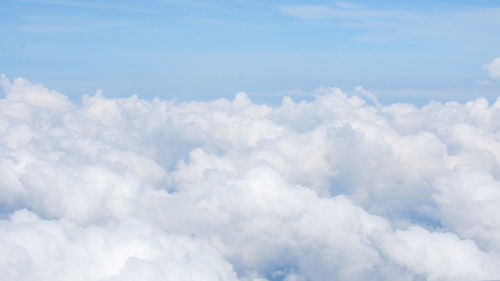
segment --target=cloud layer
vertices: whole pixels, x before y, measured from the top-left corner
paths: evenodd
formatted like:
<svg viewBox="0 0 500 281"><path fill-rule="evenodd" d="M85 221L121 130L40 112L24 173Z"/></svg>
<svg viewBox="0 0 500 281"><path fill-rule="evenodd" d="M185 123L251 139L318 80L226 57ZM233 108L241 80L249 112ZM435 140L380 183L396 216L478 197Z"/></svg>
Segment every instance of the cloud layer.
<svg viewBox="0 0 500 281"><path fill-rule="evenodd" d="M491 105L483 98L462 104L432 102L420 108L407 104L380 105L372 95L368 102L357 96L349 96L335 88L319 89L315 100L295 102L287 97L276 107L255 104L242 92L232 100L180 103L158 99L147 101L134 96L122 99L107 99L100 94L83 97L81 106L74 105L63 95L21 78L11 81L3 76L1 82L6 95L0 102L0 249L0 280L288 280L465 280L500 279L500 100Z"/></svg>

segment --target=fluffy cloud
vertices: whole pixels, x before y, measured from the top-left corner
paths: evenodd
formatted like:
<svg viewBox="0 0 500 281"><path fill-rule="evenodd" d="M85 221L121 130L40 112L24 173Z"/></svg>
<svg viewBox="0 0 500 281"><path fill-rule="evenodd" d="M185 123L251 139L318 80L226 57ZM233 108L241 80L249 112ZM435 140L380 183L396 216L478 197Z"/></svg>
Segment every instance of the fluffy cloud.
<svg viewBox="0 0 500 281"><path fill-rule="evenodd" d="M488 70L490 76L495 79L500 79L500 57L497 57L490 62L484 65L484 68Z"/></svg>
<svg viewBox="0 0 500 281"><path fill-rule="evenodd" d="M72 105L65 96L19 78L12 82L4 77L0 81L7 95L0 102L0 179L0 252L0 273L5 280L214 280L471 280L500 278L500 183L500 146L498 140L500 125L500 101L491 105L483 98L462 104L433 102L420 108L407 104L380 105L374 96L360 87L358 93L369 98L370 103L357 96L348 96L337 88L321 88L315 100L295 102L287 97L276 107L255 104L242 92L232 100L179 103L157 99L146 101L134 96L122 99L107 99L101 93L83 97L80 106Z"/></svg>
<svg viewBox="0 0 500 281"><path fill-rule="evenodd" d="M0 277L4 280L102 280L110 281L123 280L238 280L232 268L213 248L195 239L183 236L170 235L140 221L125 220L114 226L82 226L68 220L44 220L23 208L11 215L10 220L0 221L2 257L0 259Z"/></svg>

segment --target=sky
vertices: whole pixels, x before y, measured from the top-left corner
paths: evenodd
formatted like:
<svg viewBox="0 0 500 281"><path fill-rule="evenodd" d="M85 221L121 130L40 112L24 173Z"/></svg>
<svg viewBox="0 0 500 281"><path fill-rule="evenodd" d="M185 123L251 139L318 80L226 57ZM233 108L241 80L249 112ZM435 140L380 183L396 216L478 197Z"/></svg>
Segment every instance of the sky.
<svg viewBox="0 0 500 281"><path fill-rule="evenodd" d="M147 100L155 97L184 100L207 100L220 97L230 98L240 91L245 91L253 99L260 102L280 102L282 97L311 98L320 87L339 87L351 93L358 85L372 92L383 102L412 102L424 104L433 99L462 101L481 96L493 101L500 89L500 83L489 75L485 65L500 55L500 2L495 0L479 1L334 1L241 1L152 0L142 1L4 0L0 8L0 72L10 78L23 77L68 95L72 101L79 102L82 95L93 94L100 88L107 97L126 97L136 93Z"/></svg>

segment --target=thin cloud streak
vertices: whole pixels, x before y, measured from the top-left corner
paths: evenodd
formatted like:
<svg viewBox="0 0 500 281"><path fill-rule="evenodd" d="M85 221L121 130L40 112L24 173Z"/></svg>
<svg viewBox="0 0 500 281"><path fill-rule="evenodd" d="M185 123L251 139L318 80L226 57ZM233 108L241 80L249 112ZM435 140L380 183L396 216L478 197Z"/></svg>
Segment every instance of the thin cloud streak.
<svg viewBox="0 0 500 281"><path fill-rule="evenodd" d="M279 7L279 11L283 14L302 21L305 24L309 22L320 25L359 29L363 29L368 31L372 30L380 33L385 30L398 37L403 37L414 36L424 38L440 38L444 39L469 34L476 36L481 36L479 31L484 28L489 29L500 27L500 9L496 8L453 8L448 11L444 10L424 13L406 10L380 10L361 7L356 9L341 9L328 6L314 5L291 5ZM375 35L365 35L363 41L370 41L368 38L386 39L395 38L385 32L382 37Z"/></svg>

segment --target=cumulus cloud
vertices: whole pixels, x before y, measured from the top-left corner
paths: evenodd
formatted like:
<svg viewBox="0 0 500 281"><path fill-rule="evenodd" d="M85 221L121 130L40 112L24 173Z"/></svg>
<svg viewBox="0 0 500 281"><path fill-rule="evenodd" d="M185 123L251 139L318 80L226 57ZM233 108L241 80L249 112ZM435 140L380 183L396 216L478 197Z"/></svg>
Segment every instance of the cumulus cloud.
<svg viewBox="0 0 500 281"><path fill-rule="evenodd" d="M0 249L0 276L2 280L298 280L475 280L500 278L500 146L498 140L500 128L500 100L490 105L486 99L477 99L464 104L432 102L422 107L406 104L381 105L373 94L360 87L350 96L336 88L320 88L314 101L297 101L287 98L278 106L254 104L245 93L238 93L233 100L220 99L207 102L177 102L158 99L147 101L135 96L119 99L107 99L101 92L83 97L81 105L74 105L63 95L20 78L10 81L3 76L1 83L6 94L0 101Z"/></svg>
<svg viewBox="0 0 500 281"><path fill-rule="evenodd" d="M201 241L184 236L171 235L155 228L152 225L133 220L125 220L114 226L82 226L68 220L43 220L25 208L12 214L9 220L0 221L2 256L0 260L0 277L5 280L149 280L238 280L230 264L221 257L214 248Z"/></svg>
<svg viewBox="0 0 500 281"><path fill-rule="evenodd" d="M490 62L488 63L483 66L486 70L488 70L490 77L494 79L500 79L500 57L497 57Z"/></svg>

